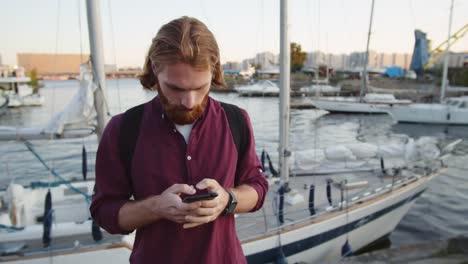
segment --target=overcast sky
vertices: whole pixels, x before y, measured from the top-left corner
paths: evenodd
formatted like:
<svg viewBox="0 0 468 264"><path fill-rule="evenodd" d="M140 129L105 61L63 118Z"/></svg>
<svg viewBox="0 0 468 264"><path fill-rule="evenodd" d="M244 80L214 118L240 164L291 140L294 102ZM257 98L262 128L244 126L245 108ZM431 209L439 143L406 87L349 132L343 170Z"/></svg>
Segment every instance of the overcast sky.
<svg viewBox="0 0 468 264"><path fill-rule="evenodd" d="M122 66L142 66L145 54L153 38L160 26L175 18L185 15L196 17L206 23L215 35L220 46L222 62L240 60L253 57L257 53L264 51L279 53L279 0L113 0L101 0L105 54L106 63ZM0 54L4 64L16 65L16 53L89 53L85 0L1 0L0 15L1 25L0 30ZM365 50L371 7L371 0L290 0L290 30L291 41L300 43L304 51L314 51L318 49L324 52L339 53L346 53ZM370 49L382 52L411 53L414 45L414 29L420 29L427 33L435 46L447 38L450 6L450 0L375 0L374 19ZM459 29L468 22L468 0L455 0L452 33ZM453 46L453 51L468 51L468 35Z"/></svg>

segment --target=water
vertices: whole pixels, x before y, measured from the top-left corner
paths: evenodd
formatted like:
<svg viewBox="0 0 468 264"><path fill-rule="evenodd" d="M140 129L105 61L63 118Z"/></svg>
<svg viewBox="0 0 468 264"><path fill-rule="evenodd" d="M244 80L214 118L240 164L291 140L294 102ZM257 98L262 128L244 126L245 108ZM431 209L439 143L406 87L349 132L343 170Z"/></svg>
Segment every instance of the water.
<svg viewBox="0 0 468 264"><path fill-rule="evenodd" d="M332 145L365 142L381 144L406 141L407 135L417 137L429 134L445 141L464 136L468 138L468 129L461 127L430 127L421 125L403 126L393 126L390 118L385 115L327 115L315 121L311 118L317 114L317 110L291 110L291 120L290 147L297 162L320 160L319 154L312 149L323 148ZM468 222L466 215L468 208L468 184L466 173L468 169L468 142L463 142L456 150L456 154L448 162L448 171L434 180L429 190L422 195L404 218L390 237L392 246L397 246L447 238L462 234L468 235ZM94 177L94 162L97 146L97 137L93 135L83 139L63 140L42 140L33 142L37 151L50 166L67 179L81 178L81 149L84 144L88 152L88 177ZM277 160L278 132L278 98L241 98L234 94L212 94L213 98L236 104L248 111L254 129L258 154L264 148L269 152L273 160ZM42 107L10 109L0 117L0 126L36 126L46 123L54 113L60 111L68 103L78 88L78 82L73 80L67 81L47 81L45 86L40 92L46 96L46 105ZM52 176L27 149L23 142L0 142L0 188L11 182L26 183L35 180L51 180ZM133 106L152 99L156 94L142 90L137 80L133 79L108 80L108 91L107 98L111 114L119 113Z"/></svg>

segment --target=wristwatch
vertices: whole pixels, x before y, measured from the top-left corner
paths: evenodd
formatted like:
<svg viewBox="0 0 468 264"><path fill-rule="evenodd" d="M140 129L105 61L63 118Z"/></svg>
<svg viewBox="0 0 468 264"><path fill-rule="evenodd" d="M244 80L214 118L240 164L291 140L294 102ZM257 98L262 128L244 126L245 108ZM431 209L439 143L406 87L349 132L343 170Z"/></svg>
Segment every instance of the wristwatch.
<svg viewBox="0 0 468 264"><path fill-rule="evenodd" d="M230 197L225 209L224 210L224 214L227 215L233 214L235 209L237 205L237 200L234 194L231 190L226 190L228 193Z"/></svg>

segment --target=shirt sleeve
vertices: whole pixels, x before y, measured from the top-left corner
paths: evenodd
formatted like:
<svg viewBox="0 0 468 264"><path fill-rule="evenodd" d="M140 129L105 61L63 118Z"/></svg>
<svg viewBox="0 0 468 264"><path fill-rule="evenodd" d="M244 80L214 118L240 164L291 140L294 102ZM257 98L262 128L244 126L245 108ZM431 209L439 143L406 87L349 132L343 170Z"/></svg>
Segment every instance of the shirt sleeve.
<svg viewBox="0 0 468 264"><path fill-rule="evenodd" d="M95 222L104 229L111 234L127 234L131 232L125 230L120 227L118 221L119 210L124 204L128 202L133 193L130 180L126 173L120 158L118 139L119 138L120 126L122 115L118 115L113 117L109 122L104 131L99 144L96 156L95 183L94 191L90 208L91 215Z"/></svg>
<svg viewBox="0 0 468 264"><path fill-rule="evenodd" d="M237 168L236 179L237 177L236 185L241 185L245 184L250 186L255 189L258 194L258 198L257 203L251 212L259 210L263 205L268 188L268 183L262 169L261 164L256 153L255 146L255 141L254 136L253 129L251 125L250 119L246 111L242 109L248 132L247 135L247 140L246 149L245 153L239 162L239 166Z"/></svg>

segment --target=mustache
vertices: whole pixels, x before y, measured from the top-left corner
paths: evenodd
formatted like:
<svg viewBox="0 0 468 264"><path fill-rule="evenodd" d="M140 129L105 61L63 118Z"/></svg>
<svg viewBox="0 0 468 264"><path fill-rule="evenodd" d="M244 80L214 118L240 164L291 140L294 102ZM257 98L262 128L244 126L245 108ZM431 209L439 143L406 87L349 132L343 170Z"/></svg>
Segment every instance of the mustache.
<svg viewBox="0 0 468 264"><path fill-rule="evenodd" d="M158 91L160 96L161 102L166 113L170 120L175 123L181 125L191 124L195 122L199 118L203 115L208 101L208 94L204 97L201 103L194 106L191 109L179 104L175 104L171 103L165 95L159 90Z"/></svg>

